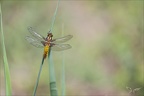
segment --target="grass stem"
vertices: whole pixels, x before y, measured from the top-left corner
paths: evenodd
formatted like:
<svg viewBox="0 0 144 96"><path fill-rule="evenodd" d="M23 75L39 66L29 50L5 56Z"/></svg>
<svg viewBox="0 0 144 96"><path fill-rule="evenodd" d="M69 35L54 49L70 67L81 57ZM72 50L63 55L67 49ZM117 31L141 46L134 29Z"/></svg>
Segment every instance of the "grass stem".
<svg viewBox="0 0 144 96"><path fill-rule="evenodd" d="M44 57L42 60L42 63L41 63L38 75L36 83L33 94L33 96L36 96L36 93L39 81L41 72L42 71L42 67L44 62Z"/></svg>
<svg viewBox="0 0 144 96"><path fill-rule="evenodd" d="M49 50L48 58L49 70L50 86L50 95L53 96L58 96L56 84L56 80L54 68L53 60L51 52L51 50ZM55 19L59 5L60 0L58 0L57 6L55 12L53 16L51 25L50 32L52 32L53 27L55 20Z"/></svg>
<svg viewBox="0 0 144 96"><path fill-rule="evenodd" d="M53 16L51 25L50 32L52 32L53 27L55 20L55 19L59 5L60 0L58 0L57 6L55 12Z"/></svg>
<svg viewBox="0 0 144 96"><path fill-rule="evenodd" d="M62 90L62 96L65 96L65 61L64 52L62 52L62 78L61 82ZM64 33L64 24L62 24L62 37Z"/></svg>
<svg viewBox="0 0 144 96"><path fill-rule="evenodd" d="M58 96L56 84L56 81L54 67L52 55L50 50L48 58L49 70L50 86L50 92L51 96Z"/></svg>
<svg viewBox="0 0 144 96"><path fill-rule="evenodd" d="M11 96L12 94L11 84L10 75L9 67L7 58L6 54L6 50L4 40L3 28L2 17L1 3L0 1L0 20L1 24L0 22L1 28L0 27L1 33L1 39L2 45L3 55L4 69L5 83L6 88L5 86L6 90L5 88L6 94L5 92L6 96Z"/></svg>

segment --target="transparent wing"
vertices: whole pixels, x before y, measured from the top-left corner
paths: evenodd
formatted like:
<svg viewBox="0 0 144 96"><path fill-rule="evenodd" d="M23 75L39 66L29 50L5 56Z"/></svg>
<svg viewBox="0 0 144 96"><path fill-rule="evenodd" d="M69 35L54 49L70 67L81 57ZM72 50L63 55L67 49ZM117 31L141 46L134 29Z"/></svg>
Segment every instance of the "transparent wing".
<svg viewBox="0 0 144 96"><path fill-rule="evenodd" d="M25 39L32 45L39 48L43 48L44 47L42 43L39 41L29 36L26 36Z"/></svg>
<svg viewBox="0 0 144 96"><path fill-rule="evenodd" d="M51 40L53 41L50 42L58 44L59 43L63 43L69 40L73 37L72 35L69 35L62 37Z"/></svg>
<svg viewBox="0 0 144 96"><path fill-rule="evenodd" d="M41 41L46 39L41 35L36 32L32 27L28 27L28 30L32 35L33 36L39 40L41 40Z"/></svg>
<svg viewBox="0 0 144 96"><path fill-rule="evenodd" d="M61 51L66 50L71 48L72 47L68 44L55 44L51 46L51 50L56 51Z"/></svg>

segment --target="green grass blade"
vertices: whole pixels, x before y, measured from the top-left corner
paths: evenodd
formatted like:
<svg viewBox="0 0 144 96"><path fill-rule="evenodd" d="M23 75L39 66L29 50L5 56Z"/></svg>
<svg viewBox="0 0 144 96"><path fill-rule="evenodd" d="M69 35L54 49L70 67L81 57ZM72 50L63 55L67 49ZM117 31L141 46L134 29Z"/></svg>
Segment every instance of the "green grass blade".
<svg viewBox="0 0 144 96"><path fill-rule="evenodd" d="M61 86L62 91L61 95L64 96L65 96L65 61L64 52L62 52L62 77L61 84L62 88ZM62 24L62 35L63 37L64 29L64 24Z"/></svg>
<svg viewBox="0 0 144 96"><path fill-rule="evenodd" d="M52 32L53 27L55 20L55 19L59 5L60 0L58 0L57 6L55 12L53 16L51 25L50 32Z"/></svg>
<svg viewBox="0 0 144 96"><path fill-rule="evenodd" d="M58 94L56 84L56 80L54 68L53 60L51 52L51 50L49 50L48 57L49 71L50 87L50 95L53 96L58 96ZM55 20L55 19L57 12L60 0L58 0L57 6L54 14L53 17L51 25L50 32L52 32L53 27Z"/></svg>
<svg viewBox="0 0 144 96"><path fill-rule="evenodd" d="M1 38L2 46L3 54L4 68L5 84L6 88L6 96L11 96L12 94L11 86L10 73L7 59L5 46L4 39L3 29L2 18L1 4L0 2L0 15L1 29Z"/></svg>
<svg viewBox="0 0 144 96"><path fill-rule="evenodd" d="M51 52L51 50L50 50L48 58L49 70L50 86L50 96L58 96L56 84L56 81L54 67L53 60Z"/></svg>
<svg viewBox="0 0 144 96"><path fill-rule="evenodd" d="M61 83L62 89L62 96L65 96L65 85L66 87L65 82L65 61L64 63L65 59L64 56L64 52L62 52L62 79Z"/></svg>
<svg viewBox="0 0 144 96"><path fill-rule="evenodd" d="M42 60L42 63L41 63L38 75L36 83L33 94L33 96L36 96L36 93L39 82L40 76L42 69L42 68L44 61L44 57Z"/></svg>
<svg viewBox="0 0 144 96"><path fill-rule="evenodd" d="M51 96L58 96L57 91L56 82L54 70L54 66L52 60L52 56L49 54L52 52L49 51L48 57L49 67L50 81L50 88ZM40 68L37 79L33 94L33 96L37 95L36 94L37 89L40 77L41 71L42 71L42 67L44 62L44 58L43 58ZM61 0L59 0L57 4L57 6L53 17L51 25L50 32L52 32L53 27L55 20L56 15L59 4L59 1Z"/></svg>

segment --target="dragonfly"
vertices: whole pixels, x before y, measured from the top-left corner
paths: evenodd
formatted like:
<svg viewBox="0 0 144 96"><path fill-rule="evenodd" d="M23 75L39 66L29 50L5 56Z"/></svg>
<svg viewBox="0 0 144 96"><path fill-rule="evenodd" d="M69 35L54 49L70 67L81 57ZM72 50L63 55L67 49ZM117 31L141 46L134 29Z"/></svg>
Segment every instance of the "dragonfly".
<svg viewBox="0 0 144 96"><path fill-rule="evenodd" d="M43 58L45 59L50 51L50 50L55 51L61 51L66 50L71 48L71 45L67 44L61 44L69 40L74 36L70 35L69 35L54 39L52 39L53 35L50 31L48 32L46 37L43 36L36 32L35 29L31 28L33 27L28 27L28 29L29 33L33 36L26 36L25 39L32 45L38 48L44 48Z"/></svg>

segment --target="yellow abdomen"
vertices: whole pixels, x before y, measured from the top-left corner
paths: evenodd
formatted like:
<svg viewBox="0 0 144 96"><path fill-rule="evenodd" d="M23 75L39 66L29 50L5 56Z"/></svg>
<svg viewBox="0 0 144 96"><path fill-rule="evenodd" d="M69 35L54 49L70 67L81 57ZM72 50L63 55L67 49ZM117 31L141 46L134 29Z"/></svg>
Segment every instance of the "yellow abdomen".
<svg viewBox="0 0 144 96"><path fill-rule="evenodd" d="M45 45L44 50L43 58L45 59L46 58L49 51L49 46L47 45Z"/></svg>

